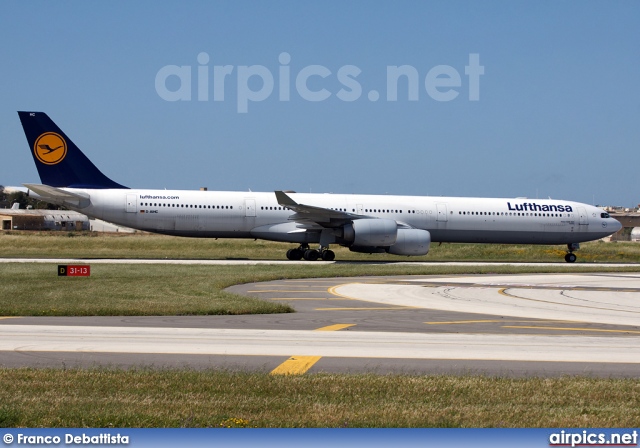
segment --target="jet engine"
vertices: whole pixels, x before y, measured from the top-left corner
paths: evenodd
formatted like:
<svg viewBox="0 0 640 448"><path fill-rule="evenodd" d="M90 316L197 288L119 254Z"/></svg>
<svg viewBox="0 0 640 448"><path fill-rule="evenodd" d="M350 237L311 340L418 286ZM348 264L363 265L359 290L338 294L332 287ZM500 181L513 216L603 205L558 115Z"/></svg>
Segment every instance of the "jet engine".
<svg viewBox="0 0 640 448"><path fill-rule="evenodd" d="M391 246L396 242L397 236L397 224L395 220L387 219L358 219L344 226L343 238L348 246Z"/></svg>
<svg viewBox="0 0 640 448"><path fill-rule="evenodd" d="M418 229L406 229L402 228L397 230L397 236L396 243L387 249L387 253L398 255L410 255L415 256L427 254L430 248L431 238L429 231Z"/></svg>
<svg viewBox="0 0 640 448"><path fill-rule="evenodd" d="M388 253L398 255L426 255L430 248L431 236L428 231L419 229L398 227L398 223L394 220L384 219L362 219L353 221L344 227L342 244L348 246L351 251L367 253Z"/></svg>

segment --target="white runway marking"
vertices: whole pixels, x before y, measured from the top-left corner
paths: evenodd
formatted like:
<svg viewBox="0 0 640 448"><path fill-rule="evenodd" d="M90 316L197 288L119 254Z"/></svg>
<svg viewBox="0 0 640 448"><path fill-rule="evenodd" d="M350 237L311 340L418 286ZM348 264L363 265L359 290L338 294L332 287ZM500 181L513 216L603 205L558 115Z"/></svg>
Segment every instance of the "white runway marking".
<svg viewBox="0 0 640 448"><path fill-rule="evenodd" d="M290 356L292 352L304 356L413 359L482 360L629 363L640 363L640 337L617 338L611 337L559 337L526 335L450 334L355 332L336 332L168 328L92 327L37 326L30 325L1 325L0 330L0 351L84 352L185 354Z"/></svg>
<svg viewBox="0 0 640 448"><path fill-rule="evenodd" d="M584 322L617 325L640 326L640 277L637 273L621 274L610 275L600 274L489 276L465 276L445 278L421 278L412 280L428 283L447 284L451 286L398 285L390 284L347 284L333 289L338 294L352 298L390 305L504 316ZM616 291L615 288L638 289L639 292ZM604 289L586 291L578 289L587 287Z"/></svg>

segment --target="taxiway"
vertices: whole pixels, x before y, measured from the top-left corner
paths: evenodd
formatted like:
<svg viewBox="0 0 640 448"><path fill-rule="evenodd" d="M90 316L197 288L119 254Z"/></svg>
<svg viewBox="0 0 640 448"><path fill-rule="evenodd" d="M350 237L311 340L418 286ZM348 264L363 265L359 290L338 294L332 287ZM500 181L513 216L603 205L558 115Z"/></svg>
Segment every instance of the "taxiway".
<svg viewBox="0 0 640 448"><path fill-rule="evenodd" d="M291 314L247 316L112 317L31 317L0 319L0 366L83 366L106 365L125 367L137 366L248 369L279 373L330 372L479 373L516 376L581 374L603 376L640 377L640 273L609 273L579 274L564 270L559 274L375 277L291 280L233 286L228 291L291 304L298 312ZM82 260L45 260L49 263L76 263Z"/></svg>

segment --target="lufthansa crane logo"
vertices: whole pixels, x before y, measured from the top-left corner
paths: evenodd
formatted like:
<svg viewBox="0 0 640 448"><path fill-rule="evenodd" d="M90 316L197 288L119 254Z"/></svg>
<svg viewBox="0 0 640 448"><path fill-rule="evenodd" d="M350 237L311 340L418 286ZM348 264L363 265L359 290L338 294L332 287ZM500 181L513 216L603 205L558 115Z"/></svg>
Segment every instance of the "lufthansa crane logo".
<svg viewBox="0 0 640 448"><path fill-rule="evenodd" d="M51 132L47 132L38 137L34 145L34 153L38 160L43 163L49 165L54 165L62 161L65 157L67 153L67 145L65 140L59 134Z"/></svg>

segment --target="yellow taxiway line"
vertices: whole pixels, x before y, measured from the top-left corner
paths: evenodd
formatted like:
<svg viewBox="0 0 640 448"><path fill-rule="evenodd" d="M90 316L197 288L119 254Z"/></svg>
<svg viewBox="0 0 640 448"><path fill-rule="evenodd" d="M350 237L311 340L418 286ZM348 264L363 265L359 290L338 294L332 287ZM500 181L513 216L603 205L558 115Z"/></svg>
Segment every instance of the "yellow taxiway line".
<svg viewBox="0 0 640 448"><path fill-rule="evenodd" d="M308 371L316 362L320 360L321 356L292 356L269 373L272 375L301 375Z"/></svg>
<svg viewBox="0 0 640 448"><path fill-rule="evenodd" d="M321 359L321 356L292 356L269 373L272 375L300 375L305 373L316 363ZM337 331L356 325L354 324L336 324L319 328L313 331Z"/></svg>

